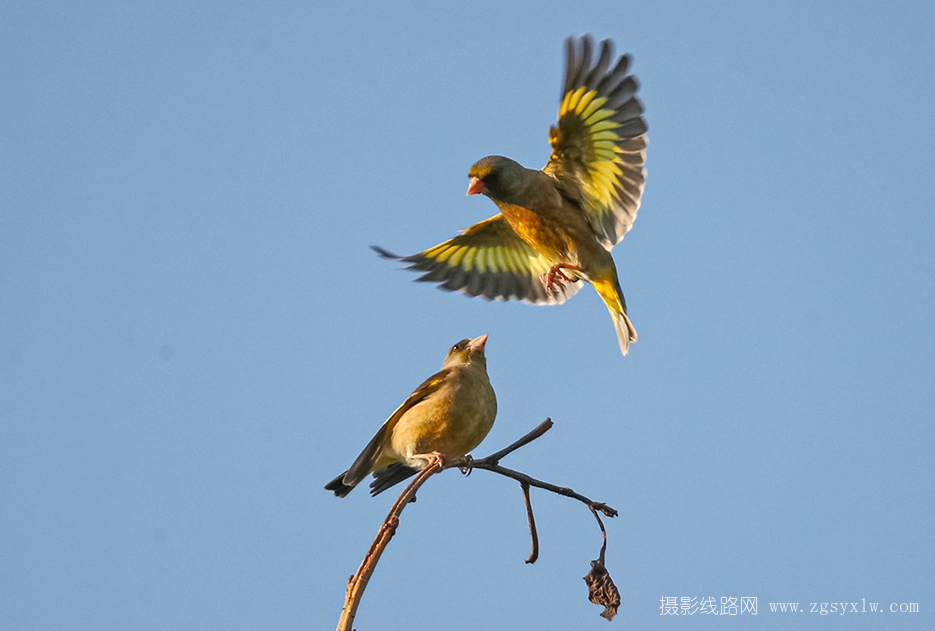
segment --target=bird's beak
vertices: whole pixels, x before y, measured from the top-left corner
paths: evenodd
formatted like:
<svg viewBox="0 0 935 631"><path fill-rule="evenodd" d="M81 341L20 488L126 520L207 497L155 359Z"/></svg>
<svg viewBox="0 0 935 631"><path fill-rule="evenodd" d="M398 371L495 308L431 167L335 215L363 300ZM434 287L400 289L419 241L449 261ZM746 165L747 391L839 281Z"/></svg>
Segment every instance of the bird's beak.
<svg viewBox="0 0 935 631"><path fill-rule="evenodd" d="M466 195L470 196L471 195L481 193L485 193L486 189L481 179L477 177L471 177L469 181L469 186L467 190Z"/></svg>
<svg viewBox="0 0 935 631"><path fill-rule="evenodd" d="M471 340L469 344L469 348L473 351L483 353L485 348L486 342L488 338L488 334L484 334L480 336Z"/></svg>

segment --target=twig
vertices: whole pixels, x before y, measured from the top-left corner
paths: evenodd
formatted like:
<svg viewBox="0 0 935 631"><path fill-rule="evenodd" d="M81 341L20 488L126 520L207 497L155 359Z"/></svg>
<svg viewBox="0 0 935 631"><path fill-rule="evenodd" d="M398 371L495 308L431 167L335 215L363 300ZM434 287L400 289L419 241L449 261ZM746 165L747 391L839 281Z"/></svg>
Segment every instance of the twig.
<svg viewBox="0 0 935 631"><path fill-rule="evenodd" d="M560 487L556 485L538 480L527 475L489 462L485 459L471 461L469 466L475 469L482 469L494 472L532 486L544 489L563 496L575 499L585 504L593 510L599 511L609 517L615 517L619 514L615 509L602 502L597 502L582 495L567 487ZM464 462L453 461L450 466L464 466Z"/></svg>
<svg viewBox="0 0 935 631"><path fill-rule="evenodd" d="M594 501L566 487L561 487L535 479L525 474L500 466L499 461L505 456L541 436L554 425L549 417L544 422L527 434L507 447L484 458L475 460L467 457L446 463L446 467L459 467L465 472L475 468L488 470L519 481L523 490L532 543L532 552L525 562L530 565L538 559L538 537L529 492L530 485L584 502L596 517L604 537L604 543L606 547L606 532L597 511L601 512L610 517L618 516L618 512L604 503Z"/></svg>
<svg viewBox="0 0 935 631"><path fill-rule="evenodd" d="M538 538L534 514L532 509L529 489L530 489L529 483L521 482L521 488L523 492L526 508L532 543L532 549L530 554L525 563L530 564L535 563L538 557Z"/></svg>
<svg viewBox="0 0 935 631"><path fill-rule="evenodd" d="M562 487L538 480L522 473L500 466L499 461L507 455L538 438L548 431L554 424L548 417L543 423L507 447L486 457L479 459L474 459L466 457L446 462L445 468L456 467L469 469L483 469L497 473L516 480L522 484L526 484L581 501L593 510L597 510L609 517L616 517L619 513L614 509L601 502L596 502L566 487Z"/></svg>
<svg viewBox="0 0 935 631"><path fill-rule="evenodd" d="M416 492L430 476L443 470L446 464L440 458L434 458L425 469L421 470L415 478L406 488L392 506L376 537L356 574L349 579L344 604L336 631L351 631L358 606L368 582L382 553L394 535L399 522L399 516L403 510L413 499Z"/></svg>
<svg viewBox="0 0 935 631"><path fill-rule="evenodd" d="M485 462L493 464L498 464L500 459L527 444L540 437L552 427L553 423L549 417L545 421L524 436L505 448L486 457L473 462Z"/></svg>
<svg viewBox="0 0 935 631"><path fill-rule="evenodd" d="M602 545L599 556L599 563L603 566L605 562L605 557L607 538L606 531L601 519L594 507L589 507L592 513L596 519L602 533L602 539L603 537Z"/></svg>

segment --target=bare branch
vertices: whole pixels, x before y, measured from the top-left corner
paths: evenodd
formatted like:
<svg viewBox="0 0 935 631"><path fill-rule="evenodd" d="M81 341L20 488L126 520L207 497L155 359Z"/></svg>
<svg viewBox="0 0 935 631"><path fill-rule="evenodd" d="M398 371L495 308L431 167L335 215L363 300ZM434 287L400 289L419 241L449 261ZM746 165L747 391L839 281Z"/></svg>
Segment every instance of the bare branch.
<svg viewBox="0 0 935 631"><path fill-rule="evenodd" d="M592 561L592 571L586 578L592 600L606 605L605 617L613 617L619 604L619 596L603 565L606 546L606 531L598 513L611 517L617 516L617 511L604 503L594 501L566 487L562 487L533 478L525 474L499 465L500 459L541 436L553 426L551 419L546 419L542 424L509 446L482 459L474 460L469 456L446 461L437 453L427 455L428 464L406 488L392 506L376 537L356 574L349 579L344 605L336 631L351 631L358 606L368 582L382 553L395 533L401 513L407 504L414 501L415 493L430 476L448 468L457 467L467 474L473 469L484 469L518 481L523 491L532 542L532 551L525 563L533 563L537 560L539 547L538 538L530 497L530 487L537 487L585 503L594 515L603 534L603 542L599 560ZM592 577L600 584L592 588Z"/></svg>
<svg viewBox="0 0 935 631"><path fill-rule="evenodd" d="M601 519L594 507L590 507L592 513L596 519L599 525L600 529L602 533L602 545L599 556L599 561L602 566L605 561L606 544L607 540L606 531Z"/></svg>
<svg viewBox="0 0 935 631"><path fill-rule="evenodd" d="M585 504L593 510L599 511L609 517L617 517L618 511L602 502L597 502L582 495L567 487L562 487L536 479L520 472L487 462L487 458L479 460L468 461L460 459L446 466L468 466L474 469L484 469L516 480L534 487L541 488L563 496L575 499Z"/></svg>
<svg viewBox="0 0 935 631"><path fill-rule="evenodd" d="M532 509L529 488L529 484L521 481L521 486L524 496L525 503L527 511L527 515L532 543L532 549L530 555L524 562L530 564L535 563L538 557L538 538L534 515Z"/></svg>
<svg viewBox="0 0 935 631"><path fill-rule="evenodd" d="M549 417L545 421L524 436L505 448L475 462L498 464L501 459L514 451L540 437L552 427L553 423Z"/></svg>
<svg viewBox="0 0 935 631"><path fill-rule="evenodd" d="M405 506L412 502L416 492L429 477L443 470L445 465L440 456L430 461L425 469L421 470L415 478L405 489L392 506L367 554L364 558L356 574L349 579L344 604L336 631L351 631L358 606L362 597L363 593L379 559L389 542L394 535L399 522L399 517Z"/></svg>

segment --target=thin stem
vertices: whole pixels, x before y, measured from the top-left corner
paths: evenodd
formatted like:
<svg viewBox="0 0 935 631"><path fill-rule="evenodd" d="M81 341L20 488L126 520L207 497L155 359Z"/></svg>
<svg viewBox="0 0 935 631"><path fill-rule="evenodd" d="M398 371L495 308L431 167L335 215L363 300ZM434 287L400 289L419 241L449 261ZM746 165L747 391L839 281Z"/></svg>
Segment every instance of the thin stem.
<svg viewBox="0 0 935 631"><path fill-rule="evenodd" d="M597 502L582 495L567 487L562 487L533 478L525 474L494 464L487 463L486 459L471 461L470 466L475 469L484 469L511 478L528 485L550 491L557 494L575 499L585 504L593 510L599 511L609 517L616 517L619 512L602 502ZM459 466L456 462L448 466Z"/></svg>
<svg viewBox="0 0 935 631"><path fill-rule="evenodd" d="M552 420L548 417L545 421L524 436L505 448L486 457L472 462L476 463L485 463L498 464L500 459L541 436L553 426Z"/></svg>
<svg viewBox="0 0 935 631"><path fill-rule="evenodd" d="M394 535L399 522L399 517L405 506L409 504L417 491L430 476L443 470L445 466L441 458L434 458L425 469L421 470L415 478L397 499L391 508L375 539L363 560L356 574L350 578L347 587L345 601L336 631L351 631L356 612L364 591L379 559L389 542Z"/></svg>
<svg viewBox="0 0 935 631"><path fill-rule="evenodd" d="M602 535L603 540L602 545L599 556L599 562L603 567L605 563L605 556L607 540L607 536L605 528L601 519L597 511L593 506L589 506L592 513L596 519L599 525Z"/></svg>
<svg viewBox="0 0 935 631"><path fill-rule="evenodd" d="M523 492L527 511L527 515L532 544L532 549L530 554L524 563L531 564L536 562L539 552L538 537L533 510L531 505L530 490L529 484L525 482L521 482L521 488Z"/></svg>

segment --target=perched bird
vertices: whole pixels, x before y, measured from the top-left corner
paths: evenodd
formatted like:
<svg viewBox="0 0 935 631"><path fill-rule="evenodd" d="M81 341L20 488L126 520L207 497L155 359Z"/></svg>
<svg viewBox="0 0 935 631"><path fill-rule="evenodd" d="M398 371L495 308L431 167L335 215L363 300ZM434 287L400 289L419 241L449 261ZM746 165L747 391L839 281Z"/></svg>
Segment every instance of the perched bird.
<svg viewBox="0 0 935 631"><path fill-rule="evenodd" d="M371 472L375 478L370 485L373 496L428 466L427 456L436 451L447 460L462 457L479 444L489 432L496 416L497 402L486 371L485 347L488 336L484 334L476 338L461 340L450 349L440 371L421 384L391 415L347 471L338 476L324 487L343 498Z"/></svg>
<svg viewBox="0 0 935 631"><path fill-rule="evenodd" d="M576 292L584 280L594 286L612 316L621 352L626 356L630 342L637 341L637 333L627 316L625 302L610 249L633 227L645 183L646 124L635 78L627 73L631 58L622 55L612 68L613 48L610 40L601 41L599 58L592 64L592 42L589 36L566 40L566 70L557 124L550 128L551 158L542 170L528 169L503 156L487 156L470 167L467 195L484 194L496 204L501 213L466 229L458 236L416 255L400 257L374 246L379 255L410 263L409 268L426 272L417 280L438 282L442 288L491 299L517 299L536 304L560 304Z"/></svg>

